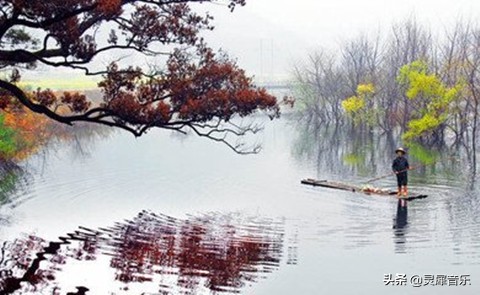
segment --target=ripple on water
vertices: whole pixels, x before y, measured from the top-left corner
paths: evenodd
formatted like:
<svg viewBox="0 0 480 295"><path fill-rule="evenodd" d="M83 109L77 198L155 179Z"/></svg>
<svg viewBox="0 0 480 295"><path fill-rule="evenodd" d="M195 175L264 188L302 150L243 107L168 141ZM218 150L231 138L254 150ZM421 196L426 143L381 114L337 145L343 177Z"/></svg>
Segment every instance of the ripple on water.
<svg viewBox="0 0 480 295"><path fill-rule="evenodd" d="M131 294L128 292L152 292L164 294L208 294L213 291L228 293L238 293L240 289L253 284L279 268L284 249L284 224L282 220L263 219L233 214L228 215L216 213L193 216L189 216L185 219L178 219L164 215L143 211L134 218L120 222L106 228L92 229L81 227L76 231L59 238L59 242L47 242L33 235L28 235L21 239L4 243L2 260L4 270L0 279L0 288L6 295L17 291L21 294L53 294L54 291L64 293L70 291L71 286L80 286L89 289L92 294L101 294L104 290L111 294ZM82 277L72 270L75 265L82 265ZM25 281L31 284L20 284ZM115 280L111 280L112 272ZM88 275L90 270L94 275Z"/></svg>

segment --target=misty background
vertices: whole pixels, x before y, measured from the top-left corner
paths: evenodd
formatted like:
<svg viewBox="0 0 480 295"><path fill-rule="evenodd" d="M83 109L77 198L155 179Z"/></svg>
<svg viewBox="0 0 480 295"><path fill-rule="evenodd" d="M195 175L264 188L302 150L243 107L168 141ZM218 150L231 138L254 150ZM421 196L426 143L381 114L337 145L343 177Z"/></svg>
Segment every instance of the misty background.
<svg viewBox="0 0 480 295"><path fill-rule="evenodd" d="M211 47L224 49L232 56L238 58L239 64L251 74L262 80L285 79L289 77L293 65L311 52L320 47L325 47L331 50L337 49L341 44L361 34L387 34L392 25L414 16L421 24L431 28L433 32L440 33L444 30L455 25L461 19L475 21L480 15L480 1L472 0L410 0L396 1L374 0L337 0L333 1L303 0L290 1L284 0L250 0L245 7L237 9L233 14L225 12L225 7L204 4L215 17L216 30L206 35Z"/></svg>
<svg viewBox="0 0 480 295"><path fill-rule="evenodd" d="M246 7L239 7L231 14L222 0L215 4L207 3L196 5L194 9L212 14L215 18L213 22L216 30L202 33L211 48L222 49L238 61L239 65L243 68L261 84L276 81L290 80L293 66L306 58L308 54L319 48L324 48L334 51L339 49L342 43L346 42L359 35L387 35L394 24L413 18L436 34L441 34L461 20L475 23L480 15L480 0L410 0L396 1L374 0L338 0L334 1L302 0L289 1L285 0L248 0ZM78 85L84 83L94 86L98 78L84 77L81 72L73 72L67 69L40 68L23 75L27 80L37 80L52 79L51 83L45 85L62 85L61 79L81 79ZM119 56L104 56L95 62L102 67ZM138 64L138 57L132 56L125 59Z"/></svg>

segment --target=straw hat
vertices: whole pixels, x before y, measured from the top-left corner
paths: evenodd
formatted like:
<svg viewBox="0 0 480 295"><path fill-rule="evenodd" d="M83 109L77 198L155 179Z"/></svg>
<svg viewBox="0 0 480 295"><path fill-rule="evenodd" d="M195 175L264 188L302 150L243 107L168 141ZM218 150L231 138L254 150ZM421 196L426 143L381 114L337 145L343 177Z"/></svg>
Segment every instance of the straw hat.
<svg viewBox="0 0 480 295"><path fill-rule="evenodd" d="M395 152L395 153L402 152L404 154L406 154L407 153L404 148L400 147L396 149Z"/></svg>

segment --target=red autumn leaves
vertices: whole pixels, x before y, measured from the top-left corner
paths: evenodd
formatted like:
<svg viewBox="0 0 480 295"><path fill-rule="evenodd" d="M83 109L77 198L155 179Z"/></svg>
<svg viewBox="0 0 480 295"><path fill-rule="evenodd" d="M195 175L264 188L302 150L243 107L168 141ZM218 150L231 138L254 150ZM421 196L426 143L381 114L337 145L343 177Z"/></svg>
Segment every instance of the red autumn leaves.
<svg viewBox="0 0 480 295"><path fill-rule="evenodd" d="M211 15L201 15L192 10L189 3L214 1L178 0L171 1L159 0L59 0L41 1L7 0L1 8L4 13L0 18L0 42L7 39L8 31L21 30L30 38L11 37L10 43L19 46L0 50L0 67L15 69L19 66L41 64L53 67L65 67L83 71L89 75L102 75L103 79L98 85L103 94L103 101L92 101L83 94L66 92L61 94L48 90L37 90L20 96L16 81L3 82L2 88L10 93L31 110L42 113L55 120L68 124L78 121L96 122L100 124L119 127L139 135L154 127L166 128L178 130L211 121L227 122L236 115L243 117L260 110L266 111L271 118L280 115L277 100L263 89L257 89L252 81L236 63L223 54L216 54L207 47L200 35L200 31L213 29ZM104 70L99 71L94 59L100 55L107 57L120 52L139 53L149 57L160 56L165 63L153 74L141 64L125 67L116 62L112 63ZM228 7L233 10L238 5L245 5L245 0L231 0ZM34 41L37 35L30 35L32 30L43 31L43 40ZM0 106L5 107L10 98L4 96L0 102ZM22 41L33 46L22 48Z"/></svg>
<svg viewBox="0 0 480 295"><path fill-rule="evenodd" d="M115 63L109 67L109 72L99 86L103 89L104 108L110 111L120 120L134 124L157 126L172 124L199 122L207 122L215 118L228 121L233 115L246 116L259 109L267 111L273 116L278 116L279 110L276 99L264 90L254 88L252 82L236 64L224 57L218 58L209 50L205 50L199 65L187 61L182 53L178 52L172 56L168 62L168 71L154 78L150 78L145 81L139 69L130 68L125 71L120 71Z"/></svg>

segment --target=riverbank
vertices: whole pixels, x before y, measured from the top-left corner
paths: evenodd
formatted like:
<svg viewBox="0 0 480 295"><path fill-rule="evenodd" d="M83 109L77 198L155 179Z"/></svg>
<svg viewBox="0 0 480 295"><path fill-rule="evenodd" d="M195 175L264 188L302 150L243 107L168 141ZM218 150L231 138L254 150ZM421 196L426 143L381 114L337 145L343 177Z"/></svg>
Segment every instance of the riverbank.
<svg viewBox="0 0 480 295"><path fill-rule="evenodd" d="M0 157L2 164L13 163L20 161L26 158L37 151L55 134L56 128L55 124L47 119L43 116L33 113L22 108L23 109L9 109L0 111Z"/></svg>

